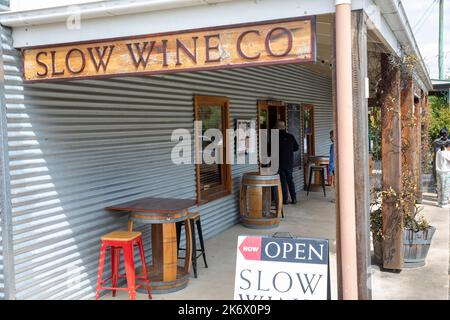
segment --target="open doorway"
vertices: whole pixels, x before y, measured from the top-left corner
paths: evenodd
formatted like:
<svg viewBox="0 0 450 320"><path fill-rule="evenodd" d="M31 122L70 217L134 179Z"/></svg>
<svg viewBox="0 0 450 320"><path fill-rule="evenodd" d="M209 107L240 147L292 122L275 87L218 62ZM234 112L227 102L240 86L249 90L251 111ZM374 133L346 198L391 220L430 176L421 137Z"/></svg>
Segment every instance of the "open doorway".
<svg viewBox="0 0 450 320"><path fill-rule="evenodd" d="M258 127L261 133L266 129L266 138L265 145L263 148L262 141L262 135L263 134L259 134L259 158L259 173L262 174L264 168L270 167L270 165L265 157L271 157L270 151L271 153L270 147L271 139L270 130L275 128L276 123L278 120L283 121L287 124L287 116L286 107L285 103L281 101L271 100L258 100L257 106L258 110Z"/></svg>

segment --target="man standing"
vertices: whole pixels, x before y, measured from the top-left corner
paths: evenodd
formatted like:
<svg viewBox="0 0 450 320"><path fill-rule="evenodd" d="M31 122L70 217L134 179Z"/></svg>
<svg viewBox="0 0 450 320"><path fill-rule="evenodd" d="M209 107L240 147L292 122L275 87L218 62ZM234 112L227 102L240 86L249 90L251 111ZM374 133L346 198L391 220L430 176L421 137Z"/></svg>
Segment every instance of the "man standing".
<svg viewBox="0 0 450 320"><path fill-rule="evenodd" d="M288 185L290 197L293 205L297 203L296 195L295 186L293 179L293 170L294 152L297 152L299 150L299 146L293 135L286 132L285 122L281 121L277 121L276 127L279 131L279 170L280 180L282 188L283 200L283 204L288 204L288 192L287 187Z"/></svg>
<svg viewBox="0 0 450 320"><path fill-rule="evenodd" d="M437 151L436 158L437 185L438 205L442 208L450 208L449 202L450 192L450 140L447 140L446 144Z"/></svg>
<svg viewBox="0 0 450 320"><path fill-rule="evenodd" d="M442 128L439 133L439 138L435 139L433 142L433 152L434 150L433 157L433 169L432 167L434 181L437 182L436 167L436 158L437 152L442 149L440 148L445 147L445 146L448 140L448 131L446 128Z"/></svg>

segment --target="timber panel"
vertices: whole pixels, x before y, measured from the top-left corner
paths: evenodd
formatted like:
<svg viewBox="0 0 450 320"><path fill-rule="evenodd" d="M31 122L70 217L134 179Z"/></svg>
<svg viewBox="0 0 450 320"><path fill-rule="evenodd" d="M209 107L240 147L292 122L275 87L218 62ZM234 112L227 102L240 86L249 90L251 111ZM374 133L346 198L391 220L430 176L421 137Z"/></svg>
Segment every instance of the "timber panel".
<svg viewBox="0 0 450 320"><path fill-rule="evenodd" d="M392 187L398 195L401 191L402 158L401 147L401 121L400 98L400 71L396 67L391 65L387 54L381 54L382 82L383 86L381 95L382 111L382 172L383 188L386 189ZM402 217L400 212L396 208L395 200L387 199L383 203L382 211L383 217L383 232L385 236L383 243L383 266L387 269L401 269L403 264L402 228Z"/></svg>

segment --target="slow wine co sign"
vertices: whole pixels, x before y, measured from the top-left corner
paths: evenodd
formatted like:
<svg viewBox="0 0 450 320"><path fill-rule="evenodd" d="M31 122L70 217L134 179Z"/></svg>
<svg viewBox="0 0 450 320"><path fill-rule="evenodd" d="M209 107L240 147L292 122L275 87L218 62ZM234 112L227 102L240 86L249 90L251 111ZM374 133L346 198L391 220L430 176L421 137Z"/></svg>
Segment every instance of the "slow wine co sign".
<svg viewBox="0 0 450 320"><path fill-rule="evenodd" d="M57 79L98 77L141 74L153 74L186 71L228 68L232 67L271 64L310 62L315 61L315 39L314 35L315 21L313 17L225 26L167 33L99 41L56 45L51 47L43 47L27 48L23 50L24 76L26 81L35 81Z"/></svg>
<svg viewBox="0 0 450 320"><path fill-rule="evenodd" d="M239 236L238 242L235 281L234 300L322 300L329 299L329 260L328 241L319 239L289 238L281 238L254 236Z"/></svg>

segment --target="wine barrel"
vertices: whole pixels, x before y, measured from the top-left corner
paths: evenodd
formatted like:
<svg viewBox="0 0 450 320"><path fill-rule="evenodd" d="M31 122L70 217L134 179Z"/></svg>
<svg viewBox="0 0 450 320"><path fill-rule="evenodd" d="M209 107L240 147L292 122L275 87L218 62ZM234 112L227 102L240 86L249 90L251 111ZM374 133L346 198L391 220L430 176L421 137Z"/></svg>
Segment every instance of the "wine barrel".
<svg viewBox="0 0 450 320"><path fill-rule="evenodd" d="M278 226L280 221L282 206L282 196L281 185L279 175L261 175L257 172L250 172L244 174L242 178L240 197L240 207L241 223L248 228L274 228ZM272 205L272 188L275 187L277 197L275 205Z"/></svg>
<svg viewBox="0 0 450 320"><path fill-rule="evenodd" d="M404 268L411 268L420 267L425 265L425 261L430 247L432 238L435 232L436 228L431 226L426 230L422 230L418 231L408 230L404 229L403 235L404 255Z"/></svg>

